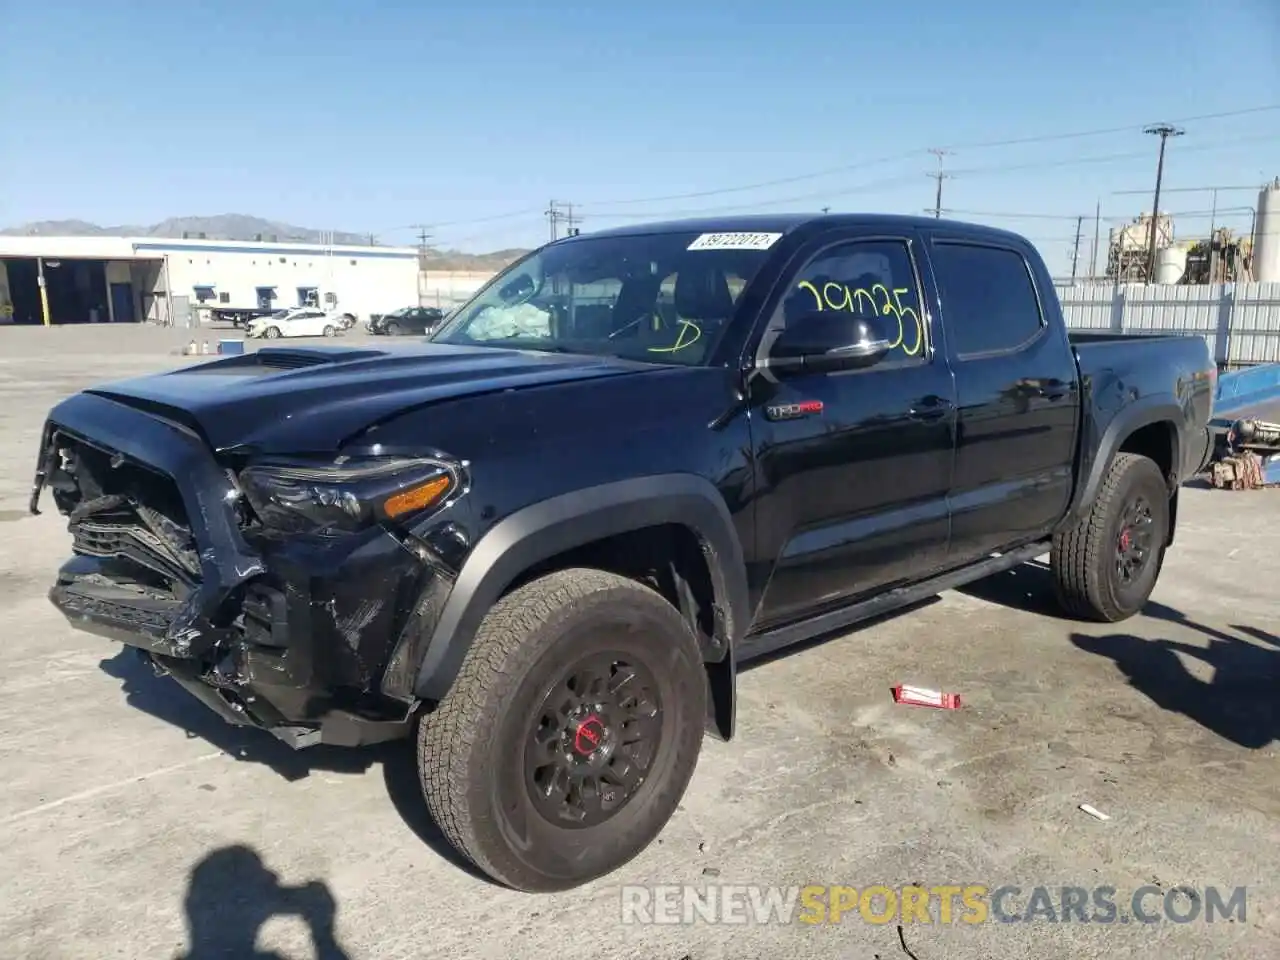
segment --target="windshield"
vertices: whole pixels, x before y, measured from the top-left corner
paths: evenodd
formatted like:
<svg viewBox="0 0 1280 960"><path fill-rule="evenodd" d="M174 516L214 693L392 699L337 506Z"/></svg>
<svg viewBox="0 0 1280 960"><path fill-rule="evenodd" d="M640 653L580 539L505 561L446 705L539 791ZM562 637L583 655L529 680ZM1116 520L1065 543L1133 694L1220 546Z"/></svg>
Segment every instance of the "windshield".
<svg viewBox="0 0 1280 960"><path fill-rule="evenodd" d="M431 339L440 343L582 353L668 364L696 365L705 362L732 314L740 294L759 269L779 234L704 234L681 232L632 236L585 238L546 247L503 271L469 302L458 309Z"/></svg>

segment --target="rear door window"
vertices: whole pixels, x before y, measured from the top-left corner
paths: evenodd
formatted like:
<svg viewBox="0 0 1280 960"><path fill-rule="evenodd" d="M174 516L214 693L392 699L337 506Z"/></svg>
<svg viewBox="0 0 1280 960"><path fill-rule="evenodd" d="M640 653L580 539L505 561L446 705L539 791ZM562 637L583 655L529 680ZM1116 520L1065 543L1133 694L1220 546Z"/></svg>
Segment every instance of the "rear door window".
<svg viewBox="0 0 1280 960"><path fill-rule="evenodd" d="M942 314L957 356L961 358L983 356L1016 351L1030 344L1046 326L1029 266L1021 253L1007 248L967 243L943 242L933 245L931 256L939 290Z"/></svg>

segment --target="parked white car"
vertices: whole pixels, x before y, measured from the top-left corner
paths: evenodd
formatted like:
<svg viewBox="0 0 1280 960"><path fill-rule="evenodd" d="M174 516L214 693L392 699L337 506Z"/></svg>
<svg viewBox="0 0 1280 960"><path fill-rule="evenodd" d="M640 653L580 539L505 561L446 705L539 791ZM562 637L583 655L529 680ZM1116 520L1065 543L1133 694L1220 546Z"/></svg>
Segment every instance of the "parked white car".
<svg viewBox="0 0 1280 960"><path fill-rule="evenodd" d="M276 314L258 318L250 322L247 328L247 336L264 338L321 336L332 337L348 326L346 312L328 312L315 308L303 308L288 311L282 315Z"/></svg>

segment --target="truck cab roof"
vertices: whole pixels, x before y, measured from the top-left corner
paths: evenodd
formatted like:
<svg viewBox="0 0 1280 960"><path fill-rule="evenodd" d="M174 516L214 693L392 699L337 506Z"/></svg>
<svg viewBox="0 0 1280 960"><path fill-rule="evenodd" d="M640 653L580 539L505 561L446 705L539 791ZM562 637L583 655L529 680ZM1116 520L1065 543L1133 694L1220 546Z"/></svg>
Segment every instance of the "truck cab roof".
<svg viewBox="0 0 1280 960"><path fill-rule="evenodd" d="M907 229L928 229L960 232L969 237L982 237L1020 245L1026 242L1020 234L999 228L962 221L910 215L853 212L832 214L800 213L753 214L646 222L605 229L562 239L558 243L564 244L593 238L631 236L687 232L711 233L762 232L789 234L802 229L810 230L836 228L870 228L888 231Z"/></svg>

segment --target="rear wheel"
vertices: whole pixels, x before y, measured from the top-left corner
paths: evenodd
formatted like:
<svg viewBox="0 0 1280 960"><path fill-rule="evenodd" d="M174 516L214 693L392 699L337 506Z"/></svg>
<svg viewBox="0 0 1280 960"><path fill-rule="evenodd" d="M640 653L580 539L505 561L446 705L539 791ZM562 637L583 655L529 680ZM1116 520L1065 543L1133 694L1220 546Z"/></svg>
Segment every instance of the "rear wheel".
<svg viewBox="0 0 1280 960"><path fill-rule="evenodd" d="M1129 618L1141 610L1154 588L1163 562L1169 526L1169 491L1159 467L1150 458L1128 453L1116 454L1089 513L1072 529L1054 536L1051 557L1059 600L1068 613L1078 617L1105 622L1115 622Z"/></svg>
<svg viewBox="0 0 1280 960"><path fill-rule="evenodd" d="M496 604L485 618L448 696L419 724L418 759L423 789L431 814L454 846L493 878L522 891L566 890L617 869L646 848L671 818L694 772L702 741L706 692L705 675L696 640L682 616L655 591L623 577L598 570L576 569L552 573L515 590Z"/></svg>

